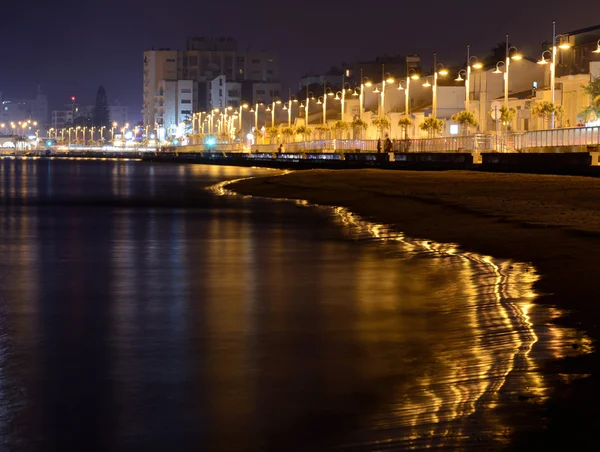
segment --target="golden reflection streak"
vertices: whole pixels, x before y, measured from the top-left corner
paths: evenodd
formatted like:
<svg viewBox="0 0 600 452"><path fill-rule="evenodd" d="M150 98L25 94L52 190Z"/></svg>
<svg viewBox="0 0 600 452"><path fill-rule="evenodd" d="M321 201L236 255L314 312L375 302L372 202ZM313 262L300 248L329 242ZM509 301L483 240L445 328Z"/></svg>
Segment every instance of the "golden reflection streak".
<svg viewBox="0 0 600 452"><path fill-rule="evenodd" d="M531 394L541 401L547 397L547 386L531 354L539 338L530 314L534 306L530 300L536 297L533 286L538 277L531 264L497 260L471 252L459 252L457 245L407 238L404 234L393 231L387 226L366 221L343 207L326 208L333 211L337 220L352 237L369 237L385 242L396 242L404 255L411 256L423 252L443 258L451 257L461 262L457 284L465 285L461 290L468 295L468 326L474 333L474 343L468 351L471 357L465 366L451 353L449 357L441 353L437 358L443 361L447 374L433 382L425 375L419 382L423 397L409 401L403 393L393 394L394 411L399 419L411 426L411 433L400 440L413 445L418 440L420 447L433 447L461 438L468 438L469 434L458 421L476 413L487 416L487 431L494 432L496 440L505 441L512 429L507 425L501 425L503 419L489 409L497 405L499 396L504 388L509 394L519 391ZM219 196L240 196L225 187L230 184L246 178L219 183L207 188ZM382 429L393 429L397 424L395 419L373 420ZM555 327L547 327L547 342L556 343L560 340ZM276 199L282 201L290 201L302 206L322 207L303 200ZM379 443L383 445L399 440L392 436ZM505 336L490 336L489 328L496 332ZM588 338L589 345L584 350L591 350L591 342ZM520 371L511 379L514 370ZM556 346L554 356L559 357ZM466 352L457 358L467 356Z"/></svg>

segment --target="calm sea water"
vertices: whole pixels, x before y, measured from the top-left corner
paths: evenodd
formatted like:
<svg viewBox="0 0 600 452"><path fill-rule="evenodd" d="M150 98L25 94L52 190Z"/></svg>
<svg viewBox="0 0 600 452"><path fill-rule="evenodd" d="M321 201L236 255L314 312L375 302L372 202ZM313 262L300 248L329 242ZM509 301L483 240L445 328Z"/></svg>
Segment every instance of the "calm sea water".
<svg viewBox="0 0 600 452"><path fill-rule="evenodd" d="M90 450L131 451L237 451L396 450L406 448L501 448L509 441L520 405L534 406L546 398L552 381L540 369L547 360L567 354L572 341L586 342L576 332L551 326L548 321L558 313L535 306L532 285L538 276L529 265L458 252L457 247L406 238L400 233L363 220L342 209L306 207L296 203L230 196L216 183L239 178L273 173L265 170L209 166L144 164L139 162L27 160L0 160L0 437L3 450L45 451Z"/></svg>

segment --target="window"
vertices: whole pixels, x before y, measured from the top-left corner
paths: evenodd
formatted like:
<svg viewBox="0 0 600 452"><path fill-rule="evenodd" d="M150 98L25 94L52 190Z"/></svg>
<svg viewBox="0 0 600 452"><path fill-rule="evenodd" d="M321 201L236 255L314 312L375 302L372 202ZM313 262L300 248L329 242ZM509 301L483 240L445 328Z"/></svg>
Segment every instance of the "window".
<svg viewBox="0 0 600 452"><path fill-rule="evenodd" d="M459 125L457 124L451 124L450 127L450 131L449 129L450 135L458 135L459 131Z"/></svg>
<svg viewBox="0 0 600 452"><path fill-rule="evenodd" d="M181 110L181 114L184 115L189 115L191 114L191 110Z"/></svg>
<svg viewBox="0 0 600 452"><path fill-rule="evenodd" d="M223 86L223 80L221 77L219 80L219 86Z"/></svg>
<svg viewBox="0 0 600 452"><path fill-rule="evenodd" d="M252 59L252 63L255 64L260 64L261 60L259 59Z"/></svg>
<svg viewBox="0 0 600 452"><path fill-rule="evenodd" d="M183 104L191 104L191 100L189 99L182 99L181 102Z"/></svg>
<svg viewBox="0 0 600 452"><path fill-rule="evenodd" d="M168 63L174 63L176 60L173 58L167 58L166 61Z"/></svg>
<svg viewBox="0 0 600 452"><path fill-rule="evenodd" d="M191 89L183 88L185 89L181 89L181 93L184 94L190 94L192 92Z"/></svg>
<svg viewBox="0 0 600 452"><path fill-rule="evenodd" d="M243 69L240 68L239 70L239 74L242 75L243 73Z"/></svg>
<svg viewBox="0 0 600 452"><path fill-rule="evenodd" d="M265 90L256 90L256 94L263 95L261 94L265 94Z"/></svg>
<svg viewBox="0 0 600 452"><path fill-rule="evenodd" d="M244 64L245 62L245 58L242 56L237 56L236 59L236 63L240 64Z"/></svg>
<svg viewBox="0 0 600 452"><path fill-rule="evenodd" d="M219 96L222 97L223 96L222 89L219 89Z"/></svg>

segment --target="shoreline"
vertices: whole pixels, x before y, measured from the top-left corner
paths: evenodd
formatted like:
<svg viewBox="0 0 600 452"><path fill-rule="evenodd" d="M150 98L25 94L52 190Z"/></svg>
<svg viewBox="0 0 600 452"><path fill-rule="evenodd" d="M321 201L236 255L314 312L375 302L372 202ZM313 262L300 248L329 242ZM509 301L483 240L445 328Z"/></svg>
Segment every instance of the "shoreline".
<svg viewBox="0 0 600 452"><path fill-rule="evenodd" d="M541 277L534 286L538 296L534 303L557 307L565 314L557 323L585 331L595 344L599 333L597 317L600 311L595 301L600 299L600 287L595 283L596 256L600 249L600 181L583 177L487 173L476 173L464 171L428 172L393 171L366 169L344 171L312 170L231 182L227 188L239 194L276 198L302 199L315 204L344 207L368 220L387 224L411 237L458 244L459 249L533 264ZM585 447L591 444L594 427L600 424L600 416L595 413L593 401L600 396L595 369L600 366L600 357L594 352L574 358L566 358L545 366L544 372L590 376L557 388L549 402L539 405L529 405L524 409L545 420L546 430L520 432L513 439L513 449L560 445ZM581 344L568 342L564 347L579 348Z"/></svg>

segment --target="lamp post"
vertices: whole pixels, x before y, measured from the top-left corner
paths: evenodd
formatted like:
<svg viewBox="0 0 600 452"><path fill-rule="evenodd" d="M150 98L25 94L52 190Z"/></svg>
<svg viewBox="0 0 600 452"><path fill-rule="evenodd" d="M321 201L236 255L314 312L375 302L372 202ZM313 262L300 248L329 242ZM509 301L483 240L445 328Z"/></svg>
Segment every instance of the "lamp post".
<svg viewBox="0 0 600 452"><path fill-rule="evenodd" d="M555 103L556 67L557 47L556 42L557 38L566 38L568 35L556 34L556 22L553 22L553 30L552 51L546 50L542 52L541 59L536 63L543 65L548 64L548 60L543 56L547 53L551 53L550 68L551 101L553 103ZM567 41L563 41L558 47L562 49L567 49L571 46ZM552 111L551 120L551 128L555 129L555 113ZM595 50L600 50L600 46ZM599 52L593 51L600 54Z"/></svg>
<svg viewBox="0 0 600 452"><path fill-rule="evenodd" d="M326 83L324 83L324 85L323 96L318 98L317 104L321 104L322 102L323 108L323 120L322 122L323 126L326 126L326 119L327 97L329 96L333 96L334 94L331 90L330 88L326 87ZM321 103L320 99L324 99Z"/></svg>
<svg viewBox="0 0 600 452"><path fill-rule="evenodd" d="M372 86L372 82L366 77L362 77L362 69L361 71L361 85L359 98L360 110L361 118L362 120L362 115L364 112L364 107L365 97L364 95L365 87L370 87Z"/></svg>
<svg viewBox="0 0 600 452"><path fill-rule="evenodd" d="M243 125L242 121L243 109L248 109L249 105L246 103L244 103L240 105L239 110L239 119L238 124L240 131L240 140L243 140L243 132L242 125Z"/></svg>
<svg viewBox="0 0 600 452"><path fill-rule="evenodd" d="M405 114L407 117L410 113L410 86L411 80L417 80L420 78L418 74L415 69L411 68L407 68L406 84L405 95ZM398 88L400 90L404 89L402 86L400 80Z"/></svg>
<svg viewBox="0 0 600 452"><path fill-rule="evenodd" d="M291 128L292 116L292 107L293 103L298 103L298 100L295 95L291 94L290 94L288 102L287 101L288 107L288 127Z"/></svg>
<svg viewBox="0 0 600 452"><path fill-rule="evenodd" d="M433 76L427 76L425 82L423 85L425 87L431 87L432 85L429 81L429 78L432 77L433 81L432 97L432 117L437 119L437 89L438 85L437 81L438 79L438 75L444 76L448 74L448 70L441 63L437 63L437 56L438 55L434 54L434 71ZM437 67L441 67L439 71Z"/></svg>
<svg viewBox="0 0 600 452"><path fill-rule="evenodd" d="M305 124L308 128L309 122L309 106L310 100L314 100L314 94L312 91L308 91L308 88L307 90L305 102L304 109L305 107Z"/></svg>
<svg viewBox="0 0 600 452"><path fill-rule="evenodd" d="M510 35L506 34L506 53L504 65L505 65L504 76L504 105L507 110L508 108L508 102L509 80L509 75L510 59L517 61L522 59L522 55L518 53L517 48L513 46L509 46L509 36ZM497 63L495 73L499 73ZM514 50L514 54L511 56L510 54L511 50Z"/></svg>
<svg viewBox="0 0 600 452"><path fill-rule="evenodd" d="M281 100L277 98L273 97L272 100L272 108L267 110L267 111L271 111L271 126L274 127L275 127L275 117L276 105L281 104Z"/></svg>
<svg viewBox="0 0 600 452"><path fill-rule="evenodd" d="M467 68L459 70L457 77L455 81L465 81L465 110L468 111L470 110L470 85L471 69L480 69L483 67L482 63L478 61L477 57L470 55L470 45L467 45ZM465 78L460 77L463 72L465 74ZM473 64L471 64L471 60L475 60Z"/></svg>
<svg viewBox="0 0 600 452"><path fill-rule="evenodd" d="M385 116L385 91L386 83L390 84L394 83L394 80L390 73L385 73L384 70L384 65L382 65L382 77L381 92L380 97L381 95L380 110L378 116L382 117Z"/></svg>
<svg viewBox="0 0 600 452"><path fill-rule="evenodd" d="M114 133L115 129L118 125L117 121L112 123L111 132L111 141L114 141Z"/></svg>

